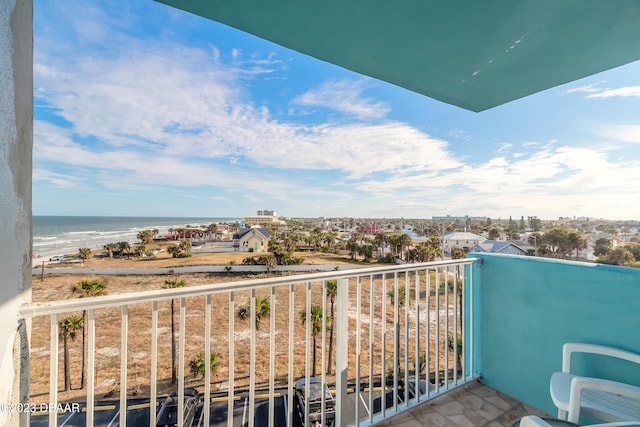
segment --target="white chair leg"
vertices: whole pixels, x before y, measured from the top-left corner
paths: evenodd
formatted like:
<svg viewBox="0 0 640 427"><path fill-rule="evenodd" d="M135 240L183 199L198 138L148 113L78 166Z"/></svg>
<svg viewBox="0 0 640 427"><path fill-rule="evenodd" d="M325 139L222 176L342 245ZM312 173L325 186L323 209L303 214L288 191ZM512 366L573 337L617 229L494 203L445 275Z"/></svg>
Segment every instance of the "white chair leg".
<svg viewBox="0 0 640 427"><path fill-rule="evenodd" d="M566 411L559 409L558 412L558 419L567 421L567 411Z"/></svg>

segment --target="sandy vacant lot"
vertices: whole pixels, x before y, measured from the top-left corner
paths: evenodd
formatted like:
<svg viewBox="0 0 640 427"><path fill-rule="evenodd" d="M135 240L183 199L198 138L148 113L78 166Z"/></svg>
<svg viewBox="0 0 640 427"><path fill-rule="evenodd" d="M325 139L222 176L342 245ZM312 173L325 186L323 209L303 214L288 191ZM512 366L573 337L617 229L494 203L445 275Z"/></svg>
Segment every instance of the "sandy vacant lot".
<svg viewBox="0 0 640 427"><path fill-rule="evenodd" d="M305 325L299 316L306 306L307 283L294 283L293 319L289 314L289 285L275 288L275 306L271 307L275 317L275 328L271 332L268 318L262 321L256 335L256 351L253 356L256 366L256 382L259 387L268 385L270 352L274 352L274 377L279 383L287 380L289 362L289 331L293 330L292 353L295 378L304 375L306 360L311 368L312 358L305 358ZM249 293L245 291L234 292L232 303L228 292L213 293L210 297L212 310L211 329L212 351L220 354L220 363L212 381L212 390L222 390L228 388L230 348L233 347L235 387L242 388L248 387L251 357L250 323L235 318L236 311L249 301ZM368 371L370 351L374 356L375 372L382 372L382 319L386 317L386 346L389 356L393 352L394 308L386 295L386 306L382 305L382 282L378 277L371 286L367 279L361 281L360 339L361 347L360 358L363 372ZM96 310L96 394L99 398L117 395L120 389L121 308ZM131 396L148 394L150 376L151 322L152 304L145 303L128 306L127 393ZM84 278L97 278L103 281L109 294L162 289L168 276L94 276L50 275L41 280L39 276L33 277L33 300L40 302L81 297L72 290ZM49 317L33 318L31 350L31 393L33 402L48 402L49 374ZM204 348L205 296L186 298L185 382L202 390L203 380L191 374L188 363ZM167 267L183 265L227 264L232 260L239 264L246 253L201 254L185 259L160 258L152 261L135 261L102 259L87 261L84 265L94 267L138 267L143 264L153 267ZM158 302L158 393L167 393L176 387L170 383L171 361L171 300ZM75 340L69 343L72 391L59 393L59 400L83 398L87 390L80 390L82 342L81 331ZM356 341L358 331L356 299L358 288L354 279L350 285L349 331L350 377L355 377ZM225 273L179 275L190 287L255 278L251 276ZM407 312L401 307L398 314L400 341L404 343L405 317L409 319L409 346L409 360L413 360L416 317L412 309ZM431 297L430 334L435 335L435 320L438 316L444 329L444 315L454 312L453 299L439 301L440 314L435 313L436 301ZM306 254L308 264L346 263L351 261L321 254ZM311 305L323 305L320 285L311 283ZM64 389L62 343L60 339L59 364L59 391ZM228 337L230 309L234 324L234 338L231 347ZM317 353L318 375L321 369L322 348L318 335ZM443 341L440 345L440 354L446 345L446 333L441 329ZM423 286L420 309L427 310ZM258 296L268 297L269 289L257 291ZM374 339L369 343L369 327L373 326ZM369 306L371 288L374 294L373 307ZM179 301L175 301L177 325ZM392 287L392 282L387 280L387 293ZM274 347L269 346L272 333L274 337ZM369 316L371 309L374 315L373 325ZM399 358L404 363L404 349ZM430 370L436 369L434 363L430 363ZM386 359L387 367L393 362ZM63 315L75 314L82 317L82 312ZM425 333L422 325L421 337Z"/></svg>

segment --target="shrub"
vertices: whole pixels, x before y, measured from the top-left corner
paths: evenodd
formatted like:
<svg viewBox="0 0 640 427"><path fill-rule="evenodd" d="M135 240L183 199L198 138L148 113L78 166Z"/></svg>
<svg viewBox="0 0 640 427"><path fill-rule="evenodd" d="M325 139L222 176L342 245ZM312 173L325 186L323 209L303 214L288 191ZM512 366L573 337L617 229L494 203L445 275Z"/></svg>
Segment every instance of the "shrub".
<svg viewBox="0 0 640 427"><path fill-rule="evenodd" d="M199 376L204 379L205 373L205 355L204 351L199 353L196 357L189 362L190 369L195 378ZM211 374L215 374L219 365L220 361L220 354L215 352L211 352L210 357L210 368Z"/></svg>

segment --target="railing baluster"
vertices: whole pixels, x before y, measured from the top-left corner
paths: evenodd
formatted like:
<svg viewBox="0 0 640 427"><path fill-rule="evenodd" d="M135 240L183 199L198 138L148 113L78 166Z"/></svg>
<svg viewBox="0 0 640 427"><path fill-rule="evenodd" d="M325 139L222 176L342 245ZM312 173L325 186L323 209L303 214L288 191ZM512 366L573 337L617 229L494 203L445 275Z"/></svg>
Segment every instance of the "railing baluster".
<svg viewBox="0 0 640 427"><path fill-rule="evenodd" d="M228 416L227 421L227 427L234 427L233 420L234 398L235 386L234 388L235 376L235 329L234 325L235 319L234 313L235 309L234 305L235 301L235 296L234 291L230 291L229 295L228 320L229 324L228 333L228 348L229 370L228 374L229 380L227 411Z"/></svg>
<svg viewBox="0 0 640 427"><path fill-rule="evenodd" d="M453 381L456 385L458 381L458 363L457 363L459 354L458 353L458 313L458 271L457 267L454 267L453 278L454 285L453 286L454 313L453 319L454 321L453 331L454 341L454 346L453 350L454 354L454 362Z"/></svg>
<svg viewBox="0 0 640 427"><path fill-rule="evenodd" d="M374 276L370 274L369 279L370 283L369 296L369 391L368 396L369 418L369 422L372 423L374 415L373 408L374 368L374 323L375 319L374 317L375 313L374 298L375 294L374 285Z"/></svg>
<svg viewBox="0 0 640 427"><path fill-rule="evenodd" d="M121 311L121 339L120 370L120 413L119 418L120 426L126 427L127 399L127 360L128 338L128 306L123 304Z"/></svg>
<svg viewBox="0 0 640 427"><path fill-rule="evenodd" d="M327 316L327 282L326 280L322 282L322 314L321 337L321 380L323 391L326 384L326 338ZM321 425L326 425L325 417L326 418L325 410L326 412L326 400L323 395L321 402Z"/></svg>
<svg viewBox="0 0 640 427"><path fill-rule="evenodd" d="M416 402L421 399L419 383L421 378L420 363L420 308L420 270L415 270L415 300L414 304L415 318L414 338L415 342L415 349L414 356L415 360L414 371L414 376L416 380L415 392Z"/></svg>
<svg viewBox="0 0 640 427"><path fill-rule="evenodd" d="M310 390L310 384L309 379L311 374L310 369L310 364L309 357L310 359L311 321L311 282L306 282L305 309L305 314L306 318L305 323L305 392L304 396L309 396ZM308 423L310 412L310 403L308 398L305 398L304 422L303 425Z"/></svg>
<svg viewBox="0 0 640 427"><path fill-rule="evenodd" d="M387 291L386 282L386 274L382 274L382 288L381 319L381 344L382 348L381 353L382 364L381 369L381 385L382 389L381 410L382 417L385 417L386 413L386 359L386 319L387 315L386 298Z"/></svg>
<svg viewBox="0 0 640 427"><path fill-rule="evenodd" d="M276 290L275 286L270 288L271 293L270 298L270 331L269 350L270 354L269 371L269 400L268 423L269 427L274 427L274 418L275 414L274 407L274 395L275 387L274 383L275 371L275 354L276 350L275 343L275 330L276 332L275 324L276 302Z"/></svg>
<svg viewBox="0 0 640 427"><path fill-rule="evenodd" d="M393 279L393 322L394 320L393 331L393 408L394 412L397 412L398 394L398 385L399 359L400 356L399 351L399 334L400 330L399 315L399 286L398 273L395 271Z"/></svg>
<svg viewBox="0 0 640 427"><path fill-rule="evenodd" d="M356 388L355 386L356 399L360 397L360 390L361 382L360 384L361 372L361 295L362 291L361 280L361 276L357 276L356 303L356 365L355 369L356 373ZM355 418L356 426L359 426L360 422L359 402L356 400L357 404L355 406Z"/></svg>
<svg viewBox="0 0 640 427"><path fill-rule="evenodd" d="M180 318L179 322L180 326L179 334L178 379L178 427L183 427L184 423L184 397L185 375L185 348L186 326L186 298L182 297L180 300Z"/></svg>
<svg viewBox="0 0 640 427"><path fill-rule="evenodd" d="M405 271L405 296L404 307L405 317L404 340L404 376L403 380L404 382L403 391L405 396L404 400L405 404L409 399L408 384L409 360L409 347L410 343L409 336L409 308L410 310L409 298L411 290L410 283L410 273L407 271Z"/></svg>
<svg viewBox="0 0 640 427"><path fill-rule="evenodd" d="M475 265L471 264L467 266L469 273L469 287L468 291L469 299L469 319L467 323L469 328L469 376L475 376L474 365L475 360L474 347L475 343L474 338L474 330L475 332L474 323L474 278L474 266Z"/></svg>
<svg viewBox="0 0 640 427"><path fill-rule="evenodd" d="M87 312L88 317L87 338L87 393L86 422L87 426L94 426L94 413L95 397L94 393L95 387L95 309L88 309Z"/></svg>
<svg viewBox="0 0 640 427"><path fill-rule="evenodd" d="M444 380L445 388L449 388L449 368L450 364L449 357L449 338L450 334L449 327L449 319L450 315L449 310L449 267L445 267L445 279L444 283L445 289L445 300L444 307L445 305L444 329L445 333L444 340L444 362L445 368L444 375L445 379Z"/></svg>
<svg viewBox="0 0 640 427"><path fill-rule="evenodd" d="M349 337L348 322L349 294L349 279L339 279L336 298L336 311L335 315L338 320L336 330L336 402L335 427L346 427L348 419L347 414L347 400L348 346Z"/></svg>
<svg viewBox="0 0 640 427"><path fill-rule="evenodd" d="M158 318L158 301L152 301L151 346L151 368L150 400L150 427L156 426L157 389L157 340Z"/></svg>
<svg viewBox="0 0 640 427"><path fill-rule="evenodd" d="M211 397L210 393L211 371L211 295L207 293L205 301L205 327L204 346L205 374L204 392L203 413L204 426L209 426Z"/></svg>
<svg viewBox="0 0 640 427"><path fill-rule="evenodd" d="M254 427L255 419L255 396L256 392L255 381L255 374L256 366L255 362L256 354L256 338L257 334L256 319L257 315L256 310L256 297L255 288L252 287L250 299L250 313L251 311L250 320L250 355L249 402L248 427Z"/></svg>
<svg viewBox="0 0 640 427"><path fill-rule="evenodd" d="M288 399L287 403L287 427L293 427L293 416L294 394L293 388L294 384L294 371L293 367L294 347L294 328L295 312L294 308L295 298L294 292L295 288L295 284L289 284L289 310L288 333L288 378L287 395Z"/></svg>
<svg viewBox="0 0 640 427"><path fill-rule="evenodd" d="M431 378L430 370L431 362L431 332L430 334L431 326L431 279L430 270L428 267L426 270L425 287L425 317L426 321L425 334L425 353L425 365L427 385L427 395L430 395L428 388Z"/></svg>
<svg viewBox="0 0 640 427"><path fill-rule="evenodd" d="M58 314L50 314L50 380L49 403L57 406L58 400L58 379L59 375L58 370L59 337ZM49 413L49 426L53 427L57 426L57 414L51 410Z"/></svg>
<svg viewBox="0 0 640 427"><path fill-rule="evenodd" d="M440 281L441 269L437 267L436 271L435 282L435 307L434 309L436 317L435 334L435 382L436 390L439 394L440 382L440 378L439 374L440 368L440 352L439 354L440 346L440 306L439 295Z"/></svg>

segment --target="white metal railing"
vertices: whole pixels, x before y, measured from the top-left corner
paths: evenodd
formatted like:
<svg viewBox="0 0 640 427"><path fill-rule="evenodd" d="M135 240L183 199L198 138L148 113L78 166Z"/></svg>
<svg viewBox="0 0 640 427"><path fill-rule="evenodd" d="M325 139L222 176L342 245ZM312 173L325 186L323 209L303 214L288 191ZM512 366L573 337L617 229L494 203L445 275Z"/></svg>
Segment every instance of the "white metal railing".
<svg viewBox="0 0 640 427"><path fill-rule="evenodd" d="M179 301L177 373L178 425L183 426L185 386L196 386L203 395L200 425L209 425L211 412L226 410L228 427L234 426L233 416L239 394L245 395L247 425L253 427L256 421L256 402L268 405L266 420L259 421L271 427L284 420L289 427L298 414L294 386L297 377L305 377L305 394L309 393L315 354L320 357L318 379L335 391L335 426L368 425L378 422L469 380L473 372L472 301L473 279L470 267L477 259L469 259L339 271L112 295L25 305L21 311L25 318L49 317L49 361L48 394L41 394L49 405L59 404L59 322L64 314L87 311L87 382L85 403L86 425L95 425L97 367L104 352L97 351L97 338L104 342L103 328L114 323L113 310L119 310L120 336L115 344L119 345L119 426L127 425L129 391L132 375L130 354L149 351L148 383L149 425L155 426L157 409L166 390L158 386L167 380L167 370L160 367L170 357L161 345L161 305L173 300ZM203 349L205 365L204 382L187 377L186 359L195 349ZM219 390L212 390L212 374L209 362L214 347L221 356ZM268 323L256 309L256 302L262 299L269 301ZM328 283L337 279L333 325L331 317L332 305ZM130 337L135 326L134 338L148 338L150 345L144 349L135 347ZM248 324L238 319L238 308L247 304L250 312ZM59 413L49 412L49 426L57 426ZM321 418L325 425L327 399L323 399ZM309 418L310 406L307 399L301 412ZM321 306L320 325L312 321ZM329 344L331 326L335 337L334 345ZM38 387L32 378L32 397ZM330 347L336 351L328 364ZM348 405L348 399L355 399L355 405ZM276 405L276 399L283 399L283 404ZM259 390L268 392L264 398Z"/></svg>

